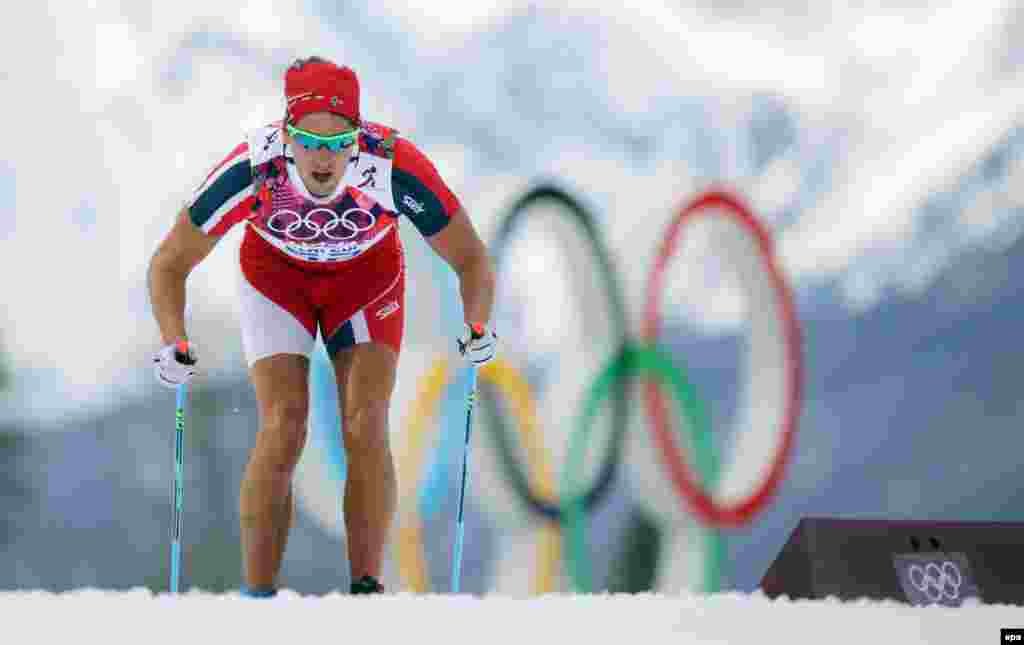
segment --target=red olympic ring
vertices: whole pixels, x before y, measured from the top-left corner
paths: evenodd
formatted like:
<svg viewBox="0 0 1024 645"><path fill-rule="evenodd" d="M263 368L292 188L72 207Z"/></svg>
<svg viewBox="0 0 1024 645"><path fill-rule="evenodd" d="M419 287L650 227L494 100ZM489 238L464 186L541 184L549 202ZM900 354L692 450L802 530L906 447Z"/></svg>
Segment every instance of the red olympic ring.
<svg viewBox="0 0 1024 645"><path fill-rule="evenodd" d="M726 506L713 498L695 478L669 428L666 405L657 381L647 383L645 398L654 439L673 485L692 511L705 525L716 528L737 527L747 524L768 502L780 484L794 445L802 393L801 335L790 290L777 268L770 238L767 232L741 200L719 188L700 194L682 209L670 226L662 242L657 260L648 280L643 337L649 343L656 342L660 326L660 297L663 289L665 269L678 244L684 225L709 209L719 208L753 234L777 295L782 314L787 356L787 399L782 428L782 434L766 477L747 497Z"/></svg>

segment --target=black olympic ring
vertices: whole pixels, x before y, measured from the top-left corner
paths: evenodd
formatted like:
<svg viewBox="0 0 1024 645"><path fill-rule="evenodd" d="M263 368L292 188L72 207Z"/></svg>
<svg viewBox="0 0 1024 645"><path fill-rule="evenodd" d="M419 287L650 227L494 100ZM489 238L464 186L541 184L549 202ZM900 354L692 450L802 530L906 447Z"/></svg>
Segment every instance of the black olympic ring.
<svg viewBox="0 0 1024 645"><path fill-rule="evenodd" d="M529 207L536 203L550 202L563 208L566 216L582 228L584 244L590 248L596 261L609 305L611 335L616 336L614 356L621 357L626 351L628 323L622 288L610 254L602 239L595 219L579 201L557 186L545 184L534 188L515 201L505 214L495 238L490 245L499 274L502 268L502 252L508 243L516 227L526 216ZM531 511L552 521L562 522L562 508L558 501L548 501L535 491L514 447L515 437L508 428L498 406L496 393L484 382L479 388L481 406L496 442L502 468L515 493ZM591 513L612 490L612 483L621 461L628 416L628 393L626 382L618 383L610 402L613 417L609 451L591 487L582 495L585 513Z"/></svg>

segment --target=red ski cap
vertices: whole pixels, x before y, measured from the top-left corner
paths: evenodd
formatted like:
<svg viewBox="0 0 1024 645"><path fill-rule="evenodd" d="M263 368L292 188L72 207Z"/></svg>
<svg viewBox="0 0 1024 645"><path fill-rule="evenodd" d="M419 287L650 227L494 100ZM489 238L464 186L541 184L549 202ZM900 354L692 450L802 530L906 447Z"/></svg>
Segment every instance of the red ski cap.
<svg viewBox="0 0 1024 645"><path fill-rule="evenodd" d="M341 115L356 124L360 125L359 96L359 81L353 70L346 66L340 67L328 61L322 60L300 61L290 66L285 75L285 93L287 104L286 121L293 125L307 114L324 111Z"/></svg>

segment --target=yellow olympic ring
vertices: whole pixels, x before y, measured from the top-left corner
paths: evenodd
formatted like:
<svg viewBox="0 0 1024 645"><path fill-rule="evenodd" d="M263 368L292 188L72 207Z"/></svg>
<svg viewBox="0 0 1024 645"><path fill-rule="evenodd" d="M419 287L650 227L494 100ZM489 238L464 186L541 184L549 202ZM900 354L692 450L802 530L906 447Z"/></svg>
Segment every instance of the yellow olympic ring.
<svg viewBox="0 0 1024 645"><path fill-rule="evenodd" d="M445 386L449 383L450 369L448 358L437 358L420 380L416 397L410 407L399 450L396 455L401 505L397 555L399 573L408 589L418 593L429 592L429 586L420 519L415 501L421 477L430 421L435 417ZM515 416L531 468L532 486L547 499L555 499L556 487L553 468L539 436L535 408L528 382L518 370L499 356L479 370L480 377L496 387L506 397ZM545 521L538 535L537 561L533 583L534 593L540 594L554 591L556 577L559 573L561 557L561 533L557 523Z"/></svg>

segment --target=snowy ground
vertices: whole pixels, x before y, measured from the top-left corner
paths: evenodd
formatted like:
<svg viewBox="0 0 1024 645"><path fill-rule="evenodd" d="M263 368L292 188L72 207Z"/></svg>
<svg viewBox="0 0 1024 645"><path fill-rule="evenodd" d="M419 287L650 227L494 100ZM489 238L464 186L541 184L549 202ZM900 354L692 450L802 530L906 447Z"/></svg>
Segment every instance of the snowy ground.
<svg viewBox="0 0 1024 645"><path fill-rule="evenodd" d="M1000 642L1000 628L1024 626L1024 613L1019 606L985 605L957 608L916 608L891 602L863 602L769 600L758 594L674 595L562 595L527 598L396 594L379 597L307 596L288 591L271 600L250 600L234 594L216 595L194 591L175 597L139 589L127 592L87 590L57 594L44 592L0 593L0 603L8 642L47 643L85 642L155 644L330 642L405 643L422 642L490 644L495 642L546 643L659 643L716 645L765 643L806 644L982 644Z"/></svg>

